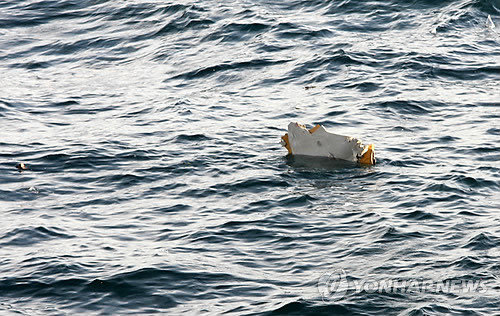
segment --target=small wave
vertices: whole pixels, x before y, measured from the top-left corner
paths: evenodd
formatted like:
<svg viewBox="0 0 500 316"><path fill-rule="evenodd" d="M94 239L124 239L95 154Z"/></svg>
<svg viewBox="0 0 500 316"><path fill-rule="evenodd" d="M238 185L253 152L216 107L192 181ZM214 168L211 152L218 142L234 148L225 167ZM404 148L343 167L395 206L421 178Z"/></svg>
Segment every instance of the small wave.
<svg viewBox="0 0 500 316"><path fill-rule="evenodd" d="M312 72L323 71L334 71L339 69L339 67L349 65L363 65L367 62L362 61L361 59L357 59L354 55L347 52L340 48L339 50L325 54L321 56L316 56L316 58L302 62L296 66L293 70L288 73L288 77L301 77Z"/></svg>
<svg viewBox="0 0 500 316"><path fill-rule="evenodd" d="M394 227L388 227L382 236L377 240L374 242L381 243L386 243L402 241L408 240L412 240L416 238L421 238L426 237L426 234L418 231L410 232L406 232L400 231Z"/></svg>
<svg viewBox="0 0 500 316"><path fill-rule="evenodd" d="M32 160L32 170L36 171L49 170L73 170L77 172L86 172L93 171L97 168L101 167L112 168L116 161L116 157L109 156L104 153L96 153L92 151L87 151L81 154L79 153L70 154L62 153L55 153L42 156Z"/></svg>
<svg viewBox="0 0 500 316"><path fill-rule="evenodd" d="M316 41L322 38L328 38L334 35L333 31L329 29L325 28L319 29L315 29L305 28L299 24L286 22L281 23L273 27L273 35L279 39L291 40L289 39L298 40L312 40Z"/></svg>
<svg viewBox="0 0 500 316"><path fill-rule="evenodd" d="M456 260L448 264L451 265L449 266L462 268L468 270L477 270L484 267L485 263L480 258L472 256L463 256Z"/></svg>
<svg viewBox="0 0 500 316"><path fill-rule="evenodd" d="M443 218L437 215L432 213L419 210L417 210L407 213L397 213L396 215L401 217L402 218L420 221L428 220L435 221L442 220Z"/></svg>
<svg viewBox="0 0 500 316"><path fill-rule="evenodd" d="M266 191L274 187L287 187L288 183L285 181L276 180L272 179L247 179L228 184L224 183L225 184L218 184L211 187L213 189L218 191L235 192L249 191L252 192L259 192Z"/></svg>
<svg viewBox="0 0 500 316"><path fill-rule="evenodd" d="M269 66L282 64L287 62L287 60L277 60L279 61L264 59L255 59L253 60L240 62L226 63L208 67L204 67L196 70L177 75L170 79L195 79L202 78L230 70L238 70L253 69L257 69Z"/></svg>
<svg viewBox="0 0 500 316"><path fill-rule="evenodd" d="M0 293L5 299L0 311L23 311L26 315L93 314L205 314L304 315L331 314L380 315L497 313L499 299L491 294L467 297L452 293L347 293L342 301L326 301L317 290L318 277L334 268L348 269L350 280L370 280L396 276L437 277L456 272L466 278L481 277L492 281L499 268L497 223L499 183L498 108L498 31L486 27L487 15L498 24L498 0L420 1L302 0L287 1L191 2L83 0L0 1L0 66L3 76L0 109L0 197L4 217L0 243L5 255L0 258ZM287 156L279 141L290 121L322 124L346 135L358 136L376 145L379 164L370 167L329 159ZM14 167L23 161L30 169L20 172Z"/></svg>
<svg viewBox="0 0 500 316"><path fill-rule="evenodd" d="M435 315L442 315L449 314L452 312L449 307L445 305L435 304L430 304L428 305L423 307L412 309L408 312L408 316Z"/></svg>
<svg viewBox="0 0 500 316"><path fill-rule="evenodd" d="M498 80L500 77L500 66L480 66L476 67L468 67L464 68L458 67L454 68L434 67L433 68L431 73L435 76L460 80L475 80L490 79L494 79Z"/></svg>
<svg viewBox="0 0 500 316"><path fill-rule="evenodd" d="M3 235L0 240L4 240L2 243L3 246L31 246L37 243L53 239L66 239L76 237L69 234L64 233L60 228L54 227L49 227L39 226L37 227L33 227L17 228L10 231Z"/></svg>
<svg viewBox="0 0 500 316"><path fill-rule="evenodd" d="M367 105L367 107L373 107L379 109L389 109L401 114L406 114L419 115L431 113L433 108L441 106L444 104L438 102L432 101L424 102L426 101L417 101L409 100L405 101L399 100L393 101L384 101L372 104Z"/></svg>
<svg viewBox="0 0 500 316"><path fill-rule="evenodd" d="M363 305L359 306L359 304L357 309L354 304L346 303L333 303L322 305L316 305L310 302L301 299L301 300L286 303L279 307L273 310L260 313L256 313L252 315L268 316L289 315L293 316L294 315L340 315L358 315L362 315L358 309L362 309Z"/></svg>
<svg viewBox="0 0 500 316"><path fill-rule="evenodd" d="M207 141L211 140L211 138L203 134L195 134L189 135L185 134L181 134L181 135L176 136L175 141L177 143L196 142Z"/></svg>
<svg viewBox="0 0 500 316"><path fill-rule="evenodd" d="M483 232L476 235L470 239L464 247L469 248L473 250L487 250L489 249L498 247L500 244L500 238L488 233Z"/></svg>
<svg viewBox="0 0 500 316"><path fill-rule="evenodd" d="M176 20L167 24L162 27L157 31L147 37L153 37L162 36L173 33L177 33L186 31L188 29L195 29L206 28L215 22L207 19L194 19L187 14ZM141 36L141 39L143 39L144 36Z"/></svg>

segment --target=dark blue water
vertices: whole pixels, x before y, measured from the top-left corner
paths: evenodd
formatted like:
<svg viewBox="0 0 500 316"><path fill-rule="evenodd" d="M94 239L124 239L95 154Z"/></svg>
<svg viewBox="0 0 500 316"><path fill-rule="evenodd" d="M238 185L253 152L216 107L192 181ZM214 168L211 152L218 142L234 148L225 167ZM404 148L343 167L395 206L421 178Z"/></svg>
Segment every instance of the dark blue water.
<svg viewBox="0 0 500 316"><path fill-rule="evenodd" d="M500 315L500 2L496 0L434 1L305 1L129 1L0 0L0 315L136 315L140 314L325 315ZM290 121L323 125L332 132L358 137L375 145L378 164L370 168L329 161L288 157L278 142ZM349 290L337 300L321 292L320 277L334 271L345 271L349 282L392 279L459 280L480 280L487 290L479 292L416 290L389 293ZM30 169L20 173L14 166L23 161Z"/></svg>

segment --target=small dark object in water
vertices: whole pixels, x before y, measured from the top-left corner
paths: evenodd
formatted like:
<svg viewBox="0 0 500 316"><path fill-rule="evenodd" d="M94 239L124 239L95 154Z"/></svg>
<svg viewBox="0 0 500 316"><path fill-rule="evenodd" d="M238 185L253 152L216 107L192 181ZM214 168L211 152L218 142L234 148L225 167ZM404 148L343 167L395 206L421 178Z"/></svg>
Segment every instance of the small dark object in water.
<svg viewBox="0 0 500 316"><path fill-rule="evenodd" d="M317 87L312 85L310 86L305 86L304 89L307 90L312 89Z"/></svg>
<svg viewBox="0 0 500 316"><path fill-rule="evenodd" d="M28 170L28 167L23 163L18 163L16 166L17 169L22 170Z"/></svg>

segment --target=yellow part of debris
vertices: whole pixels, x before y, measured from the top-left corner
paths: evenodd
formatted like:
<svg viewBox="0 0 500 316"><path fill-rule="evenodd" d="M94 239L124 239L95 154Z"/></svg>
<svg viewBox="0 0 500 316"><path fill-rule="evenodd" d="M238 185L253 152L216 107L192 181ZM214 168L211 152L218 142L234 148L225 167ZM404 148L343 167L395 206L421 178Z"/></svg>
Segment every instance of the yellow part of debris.
<svg viewBox="0 0 500 316"><path fill-rule="evenodd" d="M288 133L285 134L285 135L281 137L282 141L282 145L288 150L288 154L292 154L292 150L291 149L289 140L288 135Z"/></svg>

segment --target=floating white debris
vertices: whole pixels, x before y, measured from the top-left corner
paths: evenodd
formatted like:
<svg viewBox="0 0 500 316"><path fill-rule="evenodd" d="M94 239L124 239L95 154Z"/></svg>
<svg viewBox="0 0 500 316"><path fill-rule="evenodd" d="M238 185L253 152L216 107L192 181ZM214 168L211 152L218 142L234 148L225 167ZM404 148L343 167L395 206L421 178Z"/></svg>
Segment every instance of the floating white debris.
<svg viewBox="0 0 500 316"><path fill-rule="evenodd" d="M25 163L18 163L16 166L17 169L21 171L22 170L28 170L28 168Z"/></svg>
<svg viewBox="0 0 500 316"><path fill-rule="evenodd" d="M491 17L491 15L488 15L487 22L487 24L488 28L493 29L496 27Z"/></svg>
<svg viewBox="0 0 500 316"><path fill-rule="evenodd" d="M39 193L39 191L36 187L32 186L27 190L30 192L37 194Z"/></svg>
<svg viewBox="0 0 500 316"><path fill-rule="evenodd" d="M317 125L313 128L309 130L303 125L291 122L288 126L288 133L282 136L282 145L287 148L289 154L296 155L323 157L338 159L372 165L375 164L374 151L374 147L372 144L368 145L363 145L359 139L351 137L334 134L326 131L322 125Z"/></svg>

